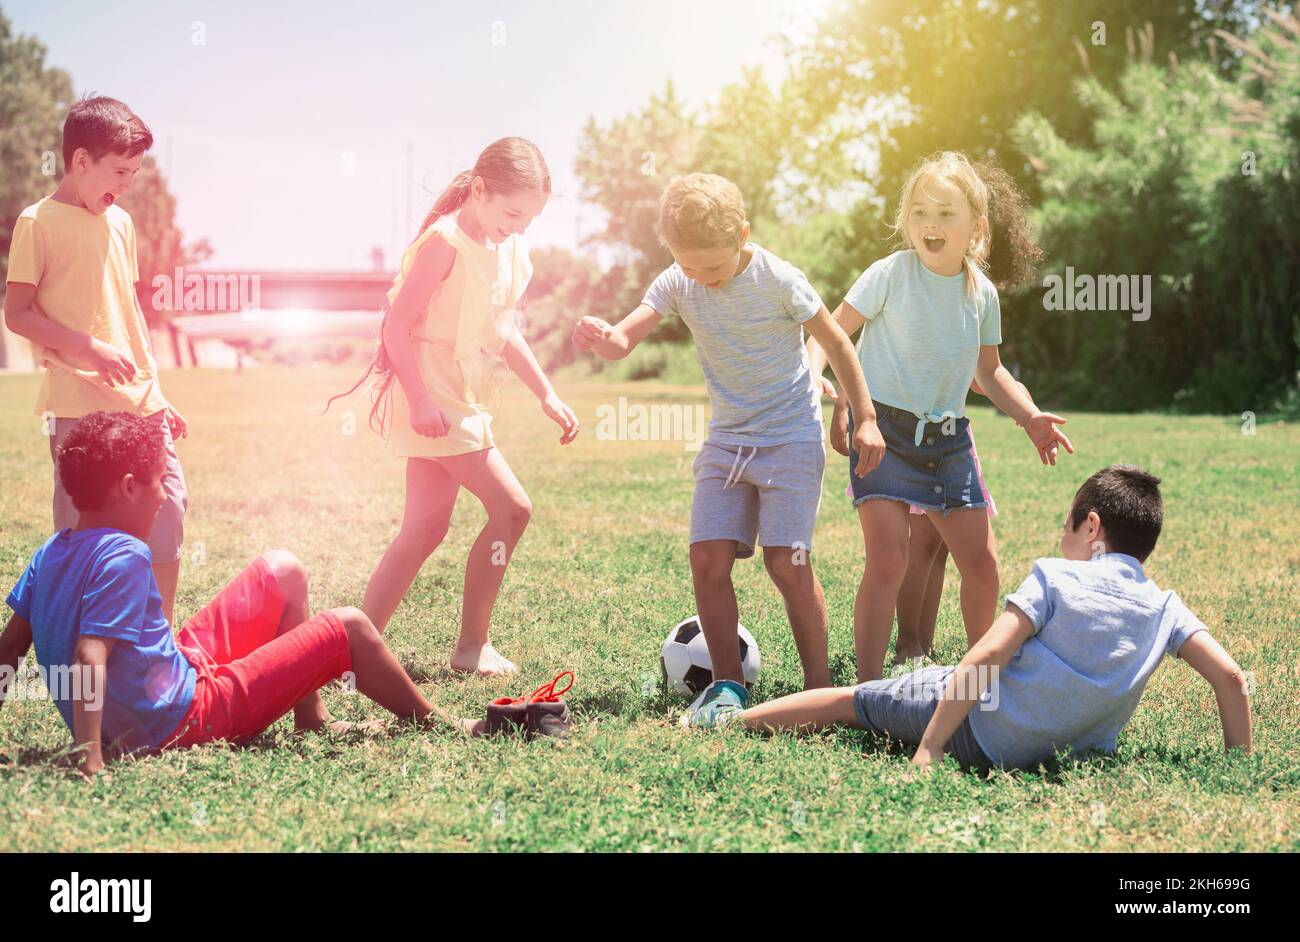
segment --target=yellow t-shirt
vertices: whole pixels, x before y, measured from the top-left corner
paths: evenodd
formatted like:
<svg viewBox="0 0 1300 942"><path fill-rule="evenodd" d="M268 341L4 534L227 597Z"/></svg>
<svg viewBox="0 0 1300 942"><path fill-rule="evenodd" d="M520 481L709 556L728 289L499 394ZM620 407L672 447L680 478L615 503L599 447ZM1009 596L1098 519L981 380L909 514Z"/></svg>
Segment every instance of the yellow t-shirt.
<svg viewBox="0 0 1300 942"><path fill-rule="evenodd" d="M36 415L50 413L57 417L78 418L97 410L126 411L147 416L168 407L157 379L157 367L150 351L147 328L135 294L135 283L138 279L135 230L129 213L114 204L101 215L48 197L25 209L15 224L11 243L7 282L34 284L36 309L56 323L99 339L127 355L135 365L135 377L127 385L109 386L94 372L78 369L62 360L57 351L32 344L35 363L47 367L35 408Z"/></svg>

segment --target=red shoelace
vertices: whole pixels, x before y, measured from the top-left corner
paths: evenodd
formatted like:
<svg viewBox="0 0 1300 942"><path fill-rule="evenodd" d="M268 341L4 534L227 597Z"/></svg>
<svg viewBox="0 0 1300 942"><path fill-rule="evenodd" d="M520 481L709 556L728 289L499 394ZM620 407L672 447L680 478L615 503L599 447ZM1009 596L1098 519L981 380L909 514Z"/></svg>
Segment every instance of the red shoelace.
<svg viewBox="0 0 1300 942"><path fill-rule="evenodd" d="M491 704L501 706L524 702L557 702L572 686L576 676L572 671L567 670L558 674L549 682L538 687L530 695L523 697L499 697L492 700ZM557 683L566 676L570 679L565 686L557 691L555 688Z"/></svg>

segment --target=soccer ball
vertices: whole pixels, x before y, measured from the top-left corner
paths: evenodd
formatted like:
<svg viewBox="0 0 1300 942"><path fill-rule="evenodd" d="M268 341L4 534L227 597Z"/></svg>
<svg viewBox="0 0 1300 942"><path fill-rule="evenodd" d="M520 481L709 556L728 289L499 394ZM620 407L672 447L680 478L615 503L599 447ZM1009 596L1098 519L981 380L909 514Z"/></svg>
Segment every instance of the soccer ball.
<svg viewBox="0 0 1300 942"><path fill-rule="evenodd" d="M675 626L669 633L663 645L661 659L661 669L665 685L671 692L686 696L696 696L713 681L712 667L706 642L697 616L693 615ZM750 687L758 679L761 663L760 654L756 641L742 624L738 628L741 663L746 687Z"/></svg>

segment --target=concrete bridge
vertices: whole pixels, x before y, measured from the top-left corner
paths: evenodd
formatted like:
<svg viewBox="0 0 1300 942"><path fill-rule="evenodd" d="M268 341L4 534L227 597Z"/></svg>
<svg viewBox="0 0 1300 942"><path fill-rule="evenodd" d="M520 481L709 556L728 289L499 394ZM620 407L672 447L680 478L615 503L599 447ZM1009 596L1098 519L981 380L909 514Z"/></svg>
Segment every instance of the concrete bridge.
<svg viewBox="0 0 1300 942"><path fill-rule="evenodd" d="M137 286L140 303L151 323L151 343L160 366L199 365L201 355L206 366L229 362L233 349L235 366L241 366L243 354L256 344L340 336L376 337L383 305L395 274L387 271L279 271L240 269L177 269L169 273L159 273ZM0 368L34 370L29 344L0 325Z"/></svg>

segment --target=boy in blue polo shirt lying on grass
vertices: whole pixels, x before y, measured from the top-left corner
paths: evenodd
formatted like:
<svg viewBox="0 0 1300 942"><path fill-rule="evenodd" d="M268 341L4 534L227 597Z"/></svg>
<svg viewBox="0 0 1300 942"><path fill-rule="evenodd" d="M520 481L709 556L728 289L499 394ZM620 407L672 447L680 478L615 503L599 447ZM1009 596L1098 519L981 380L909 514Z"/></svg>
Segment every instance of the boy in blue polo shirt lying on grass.
<svg viewBox="0 0 1300 942"><path fill-rule="evenodd" d="M967 767L1033 768L1061 753L1114 752L1119 732L1133 715L1145 686L1166 653L1180 657L1209 682L1215 693L1227 748L1251 749L1251 714L1244 673L1173 591L1158 589L1141 567L1155 545L1164 519L1158 478L1137 468L1118 464L1095 473L1080 488L1066 517L1059 558L1038 559L1021 587L1007 597L1005 610L956 667L929 667L898 677L848 687L803 691L727 717L751 729L812 730L839 724L872 730L916 747L913 764L926 768L946 751Z"/></svg>

